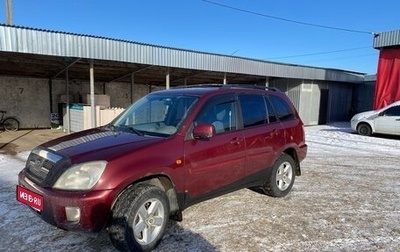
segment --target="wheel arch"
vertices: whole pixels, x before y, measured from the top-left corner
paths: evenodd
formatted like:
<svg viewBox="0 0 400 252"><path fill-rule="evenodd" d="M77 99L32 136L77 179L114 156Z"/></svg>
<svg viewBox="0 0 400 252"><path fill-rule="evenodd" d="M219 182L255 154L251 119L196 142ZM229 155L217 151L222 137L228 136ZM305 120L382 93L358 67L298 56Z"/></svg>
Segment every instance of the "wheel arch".
<svg viewBox="0 0 400 252"><path fill-rule="evenodd" d="M374 134L375 133L375 129L373 123L371 122L365 121L361 121L357 123L356 127L356 131L358 132L358 128L363 125L365 125L369 126L371 130L371 134Z"/></svg>
<svg viewBox="0 0 400 252"><path fill-rule="evenodd" d="M168 199L170 207L170 218L178 221L182 221L182 215L181 208L179 204L178 195L175 189L174 185L172 181L168 176L159 174L161 175L154 175L147 177L141 179L137 181L135 181L123 188L115 198L111 207L111 211L113 209L117 201L122 194L129 188L139 183L152 185L157 187L164 191Z"/></svg>
<svg viewBox="0 0 400 252"><path fill-rule="evenodd" d="M282 152L288 155L294 160L296 165L295 170L295 174L296 176L300 176L301 175L301 171L300 164L297 153L295 148L287 148Z"/></svg>
<svg viewBox="0 0 400 252"><path fill-rule="evenodd" d="M181 220L182 216L178 199L177 193L175 189L175 187L171 179L168 177L164 175L159 175L157 176L153 176L140 181L140 183L145 183L153 185L158 187L163 190L166 194L169 200L170 210L171 216L172 218L177 220ZM177 219L177 215L181 217Z"/></svg>

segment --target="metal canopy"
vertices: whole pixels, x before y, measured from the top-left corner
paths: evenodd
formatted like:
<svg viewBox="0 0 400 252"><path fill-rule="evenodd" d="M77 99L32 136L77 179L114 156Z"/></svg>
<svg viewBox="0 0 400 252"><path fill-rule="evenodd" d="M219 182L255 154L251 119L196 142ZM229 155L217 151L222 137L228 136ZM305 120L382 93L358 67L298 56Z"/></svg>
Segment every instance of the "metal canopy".
<svg viewBox="0 0 400 252"><path fill-rule="evenodd" d="M52 78L69 66L70 79L87 80L90 62L92 61L96 72L95 81L108 83L114 80L125 82L131 82L130 74L135 72L135 82L139 84L149 84L165 86L167 74L171 86L180 85L184 83L191 84L208 83L212 82L221 83L225 80L229 83L251 83L263 81L267 78L289 78L345 82L350 83L363 81L364 74L355 72L273 62L247 58L180 49L107 38L22 27L0 25L0 75L6 75L27 76L31 77Z"/></svg>
<svg viewBox="0 0 400 252"><path fill-rule="evenodd" d="M142 64L116 62L101 60L93 60L95 71L95 81L105 83L116 81L130 83L131 81L131 74L135 73L135 82L139 84L149 84L159 86L165 86L165 77L169 69L171 86L182 85L186 82L191 84L212 83L222 83L224 78L224 73L216 72L166 67ZM0 75L30 77L64 79L64 70L69 67L69 80L89 80L90 59L86 59L39 55L18 53L0 52ZM243 83L247 84L265 80L265 77L250 75L227 73L227 80L232 83Z"/></svg>

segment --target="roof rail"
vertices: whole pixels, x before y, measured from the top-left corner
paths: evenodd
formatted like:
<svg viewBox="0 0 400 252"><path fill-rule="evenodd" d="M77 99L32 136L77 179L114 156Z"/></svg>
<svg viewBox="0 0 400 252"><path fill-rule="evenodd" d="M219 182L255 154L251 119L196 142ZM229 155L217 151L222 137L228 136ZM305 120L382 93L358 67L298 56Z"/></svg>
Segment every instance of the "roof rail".
<svg viewBox="0 0 400 252"><path fill-rule="evenodd" d="M225 89L237 88L241 88L256 89L263 90L280 91L278 88L265 86L258 85L254 84L255 85L247 84L196 84L194 85L177 86L172 88L199 88L199 87L203 88L207 88L211 87Z"/></svg>

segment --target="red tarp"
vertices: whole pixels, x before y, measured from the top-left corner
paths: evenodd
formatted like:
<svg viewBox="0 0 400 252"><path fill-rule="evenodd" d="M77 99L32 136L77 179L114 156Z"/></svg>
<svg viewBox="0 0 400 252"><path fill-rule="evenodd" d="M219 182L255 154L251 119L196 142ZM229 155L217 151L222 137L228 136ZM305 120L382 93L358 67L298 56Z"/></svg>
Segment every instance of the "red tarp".
<svg viewBox="0 0 400 252"><path fill-rule="evenodd" d="M382 49L380 52L378 66L376 83L374 99L374 109L379 109L396 101L400 100L400 49Z"/></svg>

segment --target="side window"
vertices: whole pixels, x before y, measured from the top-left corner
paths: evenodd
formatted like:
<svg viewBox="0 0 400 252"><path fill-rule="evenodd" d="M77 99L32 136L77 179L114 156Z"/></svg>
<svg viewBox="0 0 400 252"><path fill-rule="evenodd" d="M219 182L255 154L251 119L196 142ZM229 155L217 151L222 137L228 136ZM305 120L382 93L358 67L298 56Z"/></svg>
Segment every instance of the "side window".
<svg viewBox="0 0 400 252"><path fill-rule="evenodd" d="M175 126L176 127L180 123L182 123L182 121L186 116L186 115L197 99L198 98L192 97L178 97L169 105L166 107L168 108L165 117L164 123L167 125Z"/></svg>
<svg viewBox="0 0 400 252"><path fill-rule="evenodd" d="M393 107L392 107L384 111L383 114L385 116L400 116L400 106L395 106Z"/></svg>
<svg viewBox="0 0 400 252"><path fill-rule="evenodd" d="M276 114L279 120L283 121L285 120L289 120L295 117L292 110L290 106L281 98L277 96L273 95L269 95L269 97L268 97L271 102L273 107L274 107Z"/></svg>
<svg viewBox="0 0 400 252"><path fill-rule="evenodd" d="M199 123L207 123L212 124L215 128L217 134L234 130L236 130L237 126L236 112L236 108L234 100L218 103L212 103L203 109L197 117L196 122Z"/></svg>
<svg viewBox="0 0 400 252"><path fill-rule="evenodd" d="M244 127L245 128L257 125L261 125L266 123L267 115L267 113L264 99L262 95L252 94L240 94L239 97L240 104L242 112Z"/></svg>

